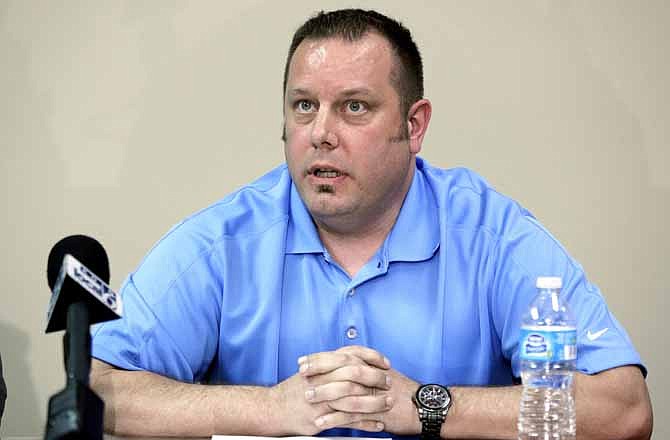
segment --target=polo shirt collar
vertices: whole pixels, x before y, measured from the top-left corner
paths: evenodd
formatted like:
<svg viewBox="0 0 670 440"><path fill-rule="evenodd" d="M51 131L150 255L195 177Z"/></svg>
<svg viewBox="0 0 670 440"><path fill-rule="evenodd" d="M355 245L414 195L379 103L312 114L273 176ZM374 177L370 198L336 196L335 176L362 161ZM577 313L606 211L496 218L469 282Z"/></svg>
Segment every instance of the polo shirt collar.
<svg viewBox="0 0 670 440"><path fill-rule="evenodd" d="M416 159L419 166L416 167L413 179L400 211L398 218L389 235L385 240L379 253L386 264L395 261L422 261L431 258L439 246L439 222L436 202L431 189L423 174L420 159ZM327 253L321 241L314 223L293 182L290 194L290 212L286 243L286 254L321 253Z"/></svg>
<svg viewBox="0 0 670 440"><path fill-rule="evenodd" d="M300 196L294 183L292 181L290 193L290 211L286 242L286 254L292 254L315 253L324 253L325 249L321 241L314 223L305 205Z"/></svg>
<svg viewBox="0 0 670 440"><path fill-rule="evenodd" d="M423 173L421 159L417 158L417 165L411 185L406 196L395 224L383 245L381 252L382 258L386 258L388 262L401 261L413 262L426 260L432 257L439 246L440 242L438 209L434 194Z"/></svg>

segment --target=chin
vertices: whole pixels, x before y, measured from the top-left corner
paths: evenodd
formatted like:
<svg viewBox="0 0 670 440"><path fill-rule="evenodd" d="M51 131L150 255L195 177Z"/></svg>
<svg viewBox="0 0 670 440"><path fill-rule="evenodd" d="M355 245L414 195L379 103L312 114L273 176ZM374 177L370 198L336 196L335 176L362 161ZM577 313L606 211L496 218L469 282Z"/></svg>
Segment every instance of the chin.
<svg viewBox="0 0 670 440"><path fill-rule="evenodd" d="M317 197L313 198L310 202L306 204L312 216L323 218L334 217L348 214L351 210L349 207L337 202L336 200L332 200L332 198L324 197L317 195Z"/></svg>

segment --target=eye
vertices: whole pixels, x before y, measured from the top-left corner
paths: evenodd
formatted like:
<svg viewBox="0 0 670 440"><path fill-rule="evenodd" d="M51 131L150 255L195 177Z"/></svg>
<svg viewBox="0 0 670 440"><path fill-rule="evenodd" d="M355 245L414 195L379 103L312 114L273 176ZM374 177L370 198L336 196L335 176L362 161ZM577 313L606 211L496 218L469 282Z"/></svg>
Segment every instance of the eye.
<svg viewBox="0 0 670 440"><path fill-rule="evenodd" d="M313 103L307 100L303 100L296 101L295 106L297 112L302 113L310 113L314 111L315 107Z"/></svg>
<svg viewBox="0 0 670 440"><path fill-rule="evenodd" d="M367 107L366 106L363 102L355 100L351 100L346 103L345 108L347 112L354 114L361 114L366 112L367 111Z"/></svg>

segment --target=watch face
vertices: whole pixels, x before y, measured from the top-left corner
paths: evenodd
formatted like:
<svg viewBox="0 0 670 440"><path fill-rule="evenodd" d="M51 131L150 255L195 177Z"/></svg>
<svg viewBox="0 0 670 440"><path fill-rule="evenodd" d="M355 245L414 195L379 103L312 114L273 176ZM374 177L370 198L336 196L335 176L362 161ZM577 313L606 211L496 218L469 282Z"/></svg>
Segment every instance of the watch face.
<svg viewBox="0 0 670 440"><path fill-rule="evenodd" d="M433 384L429 384L421 387L418 391L417 395L417 399L421 404L430 409L441 409L446 408L449 404L451 399L447 389L442 386Z"/></svg>

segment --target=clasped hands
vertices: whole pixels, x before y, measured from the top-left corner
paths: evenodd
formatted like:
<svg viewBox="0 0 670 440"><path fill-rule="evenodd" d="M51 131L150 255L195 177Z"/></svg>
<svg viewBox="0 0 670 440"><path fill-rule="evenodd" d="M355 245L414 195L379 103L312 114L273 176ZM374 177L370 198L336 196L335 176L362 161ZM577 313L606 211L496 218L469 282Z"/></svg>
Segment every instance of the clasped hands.
<svg viewBox="0 0 670 440"><path fill-rule="evenodd" d="M368 431L385 431L397 434L417 434L421 429L415 408L411 399L419 384L391 368L390 361L380 353L370 348L359 346L347 346L334 351L309 354L298 359L299 372L271 389L277 394L285 425L281 431L287 434L312 435L327 429L338 427L358 429Z"/></svg>

